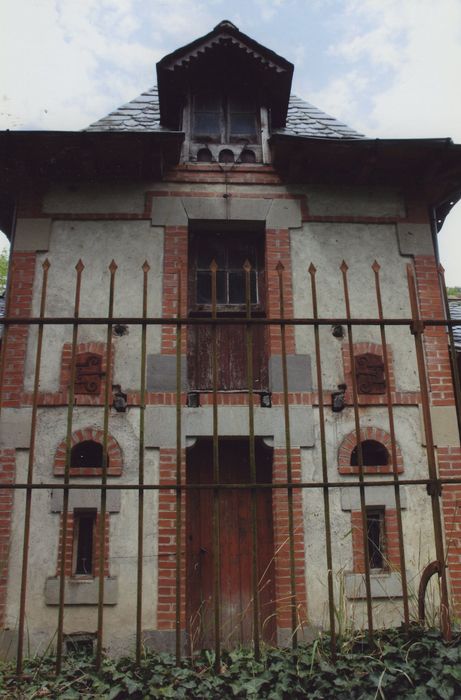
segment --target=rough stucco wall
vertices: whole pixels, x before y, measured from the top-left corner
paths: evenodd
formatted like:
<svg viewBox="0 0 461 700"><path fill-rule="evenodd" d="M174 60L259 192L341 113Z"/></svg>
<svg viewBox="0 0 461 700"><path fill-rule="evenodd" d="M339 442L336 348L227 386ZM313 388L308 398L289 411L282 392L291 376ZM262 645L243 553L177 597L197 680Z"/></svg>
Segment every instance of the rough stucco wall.
<svg viewBox="0 0 461 700"><path fill-rule="evenodd" d="M122 491L120 512L110 515L109 567L110 575L118 578L118 605L104 607L104 624L105 646L115 653L124 653L134 648L136 607L137 534L137 491ZM31 527L30 553L26 616L32 648L43 651L52 640L56 630L58 607L45 605L44 592L46 579L56 575L60 514L50 512L51 496L50 491L40 490L33 493ZM143 607L143 628L149 629L155 628L155 602L157 595L157 546L158 494L151 491L145 493ZM36 446L35 481L62 483L62 479L52 477L52 458L59 436L65 436L65 409L40 410ZM25 493L16 491L9 576L9 587L6 618L8 627L16 629L19 603ZM109 430L119 443L124 454L124 470L122 478L124 483L138 483L138 424L139 412L132 410L128 413L111 417ZM64 634L80 631L95 632L97 628L97 605L85 606L65 606ZM101 426L102 412L96 418L94 410L75 408L73 428L78 429L90 425ZM148 449L145 454L146 484L158 483L158 450ZM25 482L29 450L20 450L18 454L18 481ZM119 481L116 477L108 479L109 483Z"/></svg>
<svg viewBox="0 0 461 700"><path fill-rule="evenodd" d="M304 494L304 504L307 596L310 625L328 626L328 600L323 498L319 492L307 489ZM416 615L415 595L421 572L425 565L435 558L435 553L430 500L424 486L400 487L407 506L402 510L408 585L410 596L410 612L414 619ZM341 509L340 489L330 489L333 569L335 589L335 608L343 611L343 623L353 627L366 626L366 607L363 600L355 600L347 597L344 588L346 574L353 571L353 562L351 528L351 512ZM397 441L402 448L405 472L403 478L427 477L427 462L420 438L417 407L395 409L396 433ZM328 472L330 481L342 480L338 474L338 446L345 435L354 430L353 409L347 409L340 414L326 413L327 450ZM376 625L400 624L402 619L402 598L398 597L394 599L377 598L373 602ZM307 481L322 481L318 413L316 413L316 448L302 450L303 479ZM380 408L360 417L362 428L371 425L388 430L387 409ZM389 476L366 476L367 480L378 482L383 479L389 480Z"/></svg>
<svg viewBox="0 0 461 700"><path fill-rule="evenodd" d="M352 317L365 318L377 318L374 275L371 266L376 258L381 266L381 287L384 315L391 317L410 317L410 311L406 278L406 269L409 259L399 254L395 225L375 224L311 223L303 225L302 229L291 231L291 250L293 273L295 316L301 317L312 316L312 301L308 268L312 261L317 269L316 279L319 317L346 317L340 264L344 258L349 266L348 277L350 302ZM416 363L414 353L414 340L407 328L387 327L386 332L387 342L394 349L394 368L398 390L414 390L418 388ZM341 351L342 340L332 336L330 327L326 326L320 330L321 339L322 367L325 387L334 387L344 379ZM311 353L314 379L316 374L313 330L297 327L296 332L297 353ZM381 344L379 327L353 327L354 343L366 341Z"/></svg>
<svg viewBox="0 0 461 700"><path fill-rule="evenodd" d="M53 224L49 252L38 256L38 271L35 278L33 312L38 315L42 276L41 265L46 257L50 260L46 312L47 316L73 316L76 277L75 266L80 257L85 266L82 276L80 316L105 316L108 312L110 274L108 267L113 258L118 266L115 279L114 316L142 315L143 262L147 259L150 265L148 293L148 316L161 316L161 274L163 254L163 229L151 226L149 221L58 221ZM114 336L115 358L115 371L112 383L120 383L124 390L140 388L140 327L130 326L128 335L118 338ZM60 365L61 360L60 351L64 342L71 342L73 330L68 326L52 326L45 328L43 340L43 360L41 368L41 391L56 391L59 387ZM106 341L107 327L95 326L79 326L78 342ZM29 339L26 366L26 390L32 390L35 360L36 332L32 331ZM158 352L160 345L160 330L155 327L149 327L147 337L148 352Z"/></svg>
<svg viewBox="0 0 461 700"><path fill-rule="evenodd" d="M83 184L69 186L53 187L45 196L43 202L43 210L47 213L59 212L72 213L85 213L89 212L106 214L119 212L124 213L128 212L135 213L142 211L144 204L145 190L150 186L143 184L114 183L106 184L100 183L96 186Z"/></svg>

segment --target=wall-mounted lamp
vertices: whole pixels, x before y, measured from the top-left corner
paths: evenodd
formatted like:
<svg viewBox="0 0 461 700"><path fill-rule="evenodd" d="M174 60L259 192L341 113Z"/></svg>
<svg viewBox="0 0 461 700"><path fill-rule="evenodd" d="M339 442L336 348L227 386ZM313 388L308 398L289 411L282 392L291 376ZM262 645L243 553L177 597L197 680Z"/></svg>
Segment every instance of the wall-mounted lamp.
<svg viewBox="0 0 461 700"><path fill-rule="evenodd" d="M200 396L199 392L188 392L187 397L187 407L192 408L196 408L200 407Z"/></svg>
<svg viewBox="0 0 461 700"><path fill-rule="evenodd" d="M332 326L332 335L337 338L343 338L344 336L344 329L342 325L338 324Z"/></svg>
<svg viewBox="0 0 461 700"><path fill-rule="evenodd" d="M332 412L341 412L345 407L345 396L347 385L345 384L339 384L337 392L333 392L331 396L332 402Z"/></svg>
<svg viewBox="0 0 461 700"><path fill-rule="evenodd" d="M113 406L117 412L125 412L127 407L127 394L122 392L120 385L115 385L111 388L113 388Z"/></svg>
<svg viewBox="0 0 461 700"><path fill-rule="evenodd" d="M272 397L271 392L266 391L268 392L261 392L260 395L260 406L263 408L271 408L272 406Z"/></svg>

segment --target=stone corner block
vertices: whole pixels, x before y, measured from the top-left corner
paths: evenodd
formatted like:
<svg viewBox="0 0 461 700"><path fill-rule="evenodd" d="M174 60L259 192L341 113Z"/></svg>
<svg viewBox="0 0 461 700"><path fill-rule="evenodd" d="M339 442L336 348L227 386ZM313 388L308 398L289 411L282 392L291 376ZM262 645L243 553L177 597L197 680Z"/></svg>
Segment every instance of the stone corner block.
<svg viewBox="0 0 461 700"><path fill-rule="evenodd" d="M51 218L17 218L16 227L14 237L14 251L48 251L51 228Z"/></svg>
<svg viewBox="0 0 461 700"><path fill-rule="evenodd" d="M149 354L147 360L147 391L154 392L176 392L176 355ZM181 357L181 391L187 391L187 361L185 357Z"/></svg>
<svg viewBox="0 0 461 700"><path fill-rule="evenodd" d="M98 605L99 578L89 579L67 578L65 582L64 605ZM60 577L49 577L45 583L45 603L50 606L59 605L59 595ZM115 605L118 601L118 581L116 577L105 577L104 582L104 605Z"/></svg>
<svg viewBox="0 0 461 700"><path fill-rule="evenodd" d="M388 573L385 572L381 573L371 573L370 580L371 594L372 598L389 598L402 597L402 588L401 577L398 572L394 572ZM350 599L366 599L366 593L365 574L349 573L345 575L345 588L346 596Z"/></svg>
<svg viewBox="0 0 461 700"><path fill-rule="evenodd" d="M181 198L177 197L161 196L155 196L152 198L151 219L152 226L187 226L188 220L186 213L183 206Z"/></svg>
<svg viewBox="0 0 461 700"><path fill-rule="evenodd" d="M459 447L460 443L460 436L458 426L456 410L455 406L431 406L431 419L434 445L438 447ZM422 408L420 405L421 434L422 436L422 445L426 447L426 440Z"/></svg>
<svg viewBox="0 0 461 700"><path fill-rule="evenodd" d="M267 228L298 228L302 226L301 204L299 200L279 199L273 199L266 221Z"/></svg>
<svg viewBox="0 0 461 700"><path fill-rule="evenodd" d="M379 485L378 481L376 486L365 486L365 500L367 506L378 507L396 508L394 487L390 485ZM341 510L345 511L350 511L361 510L359 486L357 481L357 488L348 487L340 489ZM401 508L405 509L407 505L406 491L405 487L400 487Z"/></svg>

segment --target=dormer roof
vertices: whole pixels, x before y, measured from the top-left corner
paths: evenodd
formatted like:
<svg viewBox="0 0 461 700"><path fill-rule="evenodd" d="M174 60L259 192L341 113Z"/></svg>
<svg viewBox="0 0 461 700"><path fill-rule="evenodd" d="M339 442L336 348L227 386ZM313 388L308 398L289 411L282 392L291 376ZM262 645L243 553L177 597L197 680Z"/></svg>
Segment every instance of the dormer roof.
<svg viewBox="0 0 461 700"><path fill-rule="evenodd" d="M157 63L157 78L160 108L160 121L162 125L172 128L179 128L181 108L189 89L211 84L218 85L223 89L232 85L238 85L239 89L257 93L271 111L273 128L279 128L285 125L294 67L292 63L245 35L231 21L223 20L212 31L166 56Z"/></svg>
<svg viewBox="0 0 461 700"><path fill-rule="evenodd" d="M356 139L365 138L360 133L309 103L292 94L289 100L285 127L277 130L279 133L293 136L341 139ZM160 125L160 108L157 87L154 86L134 99L87 127L86 131L152 131L156 132L169 131Z"/></svg>

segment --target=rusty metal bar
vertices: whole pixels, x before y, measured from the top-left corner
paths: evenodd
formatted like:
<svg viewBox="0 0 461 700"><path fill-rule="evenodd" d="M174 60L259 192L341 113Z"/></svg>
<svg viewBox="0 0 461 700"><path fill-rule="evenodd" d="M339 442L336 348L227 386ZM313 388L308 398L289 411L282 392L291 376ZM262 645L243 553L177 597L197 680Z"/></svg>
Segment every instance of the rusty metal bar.
<svg viewBox="0 0 461 700"><path fill-rule="evenodd" d="M182 490L195 489L213 489L217 487L221 489L234 489L239 488L248 489L248 484L213 483L207 484L182 484L177 487L176 483L168 484L109 484L103 485L98 483L97 487L90 483L72 483L68 485L48 482L42 482L28 486L27 483L0 483L0 490L47 490L51 489L62 490L76 490L94 488L101 490L139 490L141 486L145 490L169 490L174 491L178 488ZM299 489L319 489L329 486L333 488L343 487L359 489L360 484L356 482L342 481L335 482L329 481L321 481L317 482L281 482L270 484L257 482L254 486L258 489L286 489L290 487L294 490ZM399 479L399 485L427 485L431 488L437 489L444 484L461 484L461 477L443 478ZM365 481L363 482L363 486L394 486L394 480Z"/></svg>
<svg viewBox="0 0 461 700"><path fill-rule="evenodd" d="M182 326L178 323L176 330L176 487L176 521L175 525L176 531L176 577L175 600L175 625L176 661L179 665L181 658L181 544L182 508L182 493L181 489L182 479L181 467L182 463L181 436L182 431L181 418L181 391L182 379L181 374ZM182 292L181 288L182 282L181 268L177 270L177 284L178 288L177 305L177 312L178 320L181 316Z"/></svg>
<svg viewBox="0 0 461 700"><path fill-rule="evenodd" d="M450 355L452 367L453 385L455 396L455 401L457 413L458 428L461 438L461 379L459 370L453 333L453 326L451 323L448 328ZM450 314L449 303L445 281L444 268L440 264L438 267L439 282L442 292L442 296L447 319L450 319Z"/></svg>
<svg viewBox="0 0 461 700"><path fill-rule="evenodd" d="M34 464L38 406L38 399L44 326L39 324L38 329L35 364L35 369L31 423L31 433L29 451L25 508L21 579L20 592L20 602L18 632L17 660L16 669L17 674L21 674L23 665L23 650L27 583L31 517L32 497L32 489ZM50 261L46 258L42 265L43 273L39 317L43 318L45 313L48 273L50 266Z"/></svg>
<svg viewBox="0 0 461 700"><path fill-rule="evenodd" d="M288 395L288 377L286 351L286 326L282 324L280 328L281 338L282 366L282 377L284 404L285 439L286 453L287 477L288 489L287 487L288 510L288 528L290 560L291 613L292 635L292 644L293 648L297 648L297 605L295 563L294 532L294 524L293 505L291 445L290 419ZM279 290L279 303L280 315L283 320L284 317L284 284L283 275L284 267L280 260L276 267L278 276Z"/></svg>
<svg viewBox="0 0 461 700"><path fill-rule="evenodd" d="M355 429L357 444L358 470L361 513L362 522L363 550L366 596L366 600L368 627L368 634L371 640L373 636L373 618L370 575L370 562L367 554L368 550L368 534L365 489L364 485L363 456L361 438L360 418L358 404L358 394L356 378L354 367L354 350L352 326L349 322L347 325L348 333L348 344L350 357L352 390L354 417ZM340 269L342 273L345 305L347 318L351 317L348 283L347 275L348 267L343 259Z"/></svg>
<svg viewBox="0 0 461 700"><path fill-rule="evenodd" d="M335 655L336 649L335 608L333 580L333 571L332 548L331 525L329 491L329 486L325 485L323 489L325 533L326 554L327 562L327 578L329 609L329 619L331 639L331 646L332 654ZM323 386L320 345L319 328L316 324L314 328L315 351L317 378L317 387L319 398L318 402L319 408L319 418L321 451L322 471L322 478L327 485L329 480L326 446L325 418L323 400ZM308 270L311 280L312 303L314 319L318 317L317 289L316 288L316 267L311 263Z"/></svg>
<svg viewBox="0 0 461 700"><path fill-rule="evenodd" d="M429 477L434 483L437 479L437 468L433 436L428 382L426 372L423 335L424 331L419 324L419 310L415 274L412 266L407 264L407 274L410 302L413 319L412 332L414 336L421 395L423 419L425 434ZM447 640L451 639L451 626L449 614L449 605L447 579L446 562L444 547L442 516L440 502L441 488L427 488L431 499L436 555L440 567L441 607L441 628L443 636Z"/></svg>
<svg viewBox="0 0 461 700"><path fill-rule="evenodd" d="M212 518L213 530L212 548L213 552L213 583L215 654L214 666L216 672L219 672L221 664L221 594L220 543L220 493L218 485L220 481L219 448L218 411L217 397L218 389L217 335L217 326L212 326L212 352L213 426L212 446L213 454L213 481L216 485L213 491L213 514ZM218 267L214 258L210 264L212 289L212 319L217 320L217 273Z"/></svg>
<svg viewBox="0 0 461 700"><path fill-rule="evenodd" d="M107 503L107 493L106 489L101 489L101 501L99 519L99 554L98 611L97 641L96 650L96 669L100 669L102 661L103 645L103 634L105 567L106 544L105 540ZM108 322L106 341L106 376L104 398L103 447L101 484L106 486L108 471L108 434L110 407L109 403L112 389L111 385L112 377L112 324ZM115 275L117 266L113 259L109 265L110 277L109 306L109 316L113 316Z"/></svg>
<svg viewBox="0 0 461 700"><path fill-rule="evenodd" d="M253 609L253 637L255 660L260 661L260 614L258 564L258 535L257 512L257 492L253 485L257 482L255 447L254 416L253 393L253 330L250 323L246 325L246 351L248 398L249 451L251 490L251 520L253 549L252 554L252 587ZM245 293L246 319L251 320L251 264L247 259L243 266L245 277Z"/></svg>
<svg viewBox="0 0 461 700"><path fill-rule="evenodd" d="M389 431L391 439L391 446L393 473L395 482L394 489L397 517L399 549L400 573L401 578L403 602L404 624L405 628L409 628L410 620L409 615L408 592L403 529L401 503L396 444L395 427L390 379L390 365L387 347L386 333L385 326L383 319L383 310L380 280L380 264L375 260L372 266L375 278L375 285L378 314L379 319L383 321L380 330L383 353L383 359L386 382L386 393L389 427Z"/></svg>
<svg viewBox="0 0 461 700"><path fill-rule="evenodd" d="M141 359L139 433L139 480L138 503L138 526L137 581L136 631L136 662L140 664L142 652L142 622L143 600L143 552L144 524L144 494L145 466L145 419L146 397L146 344L147 326L144 322L141 328ZM150 267L146 259L142 266L143 275L142 296L142 316L147 319L148 277Z"/></svg>
<svg viewBox="0 0 461 700"><path fill-rule="evenodd" d="M80 317L80 325L113 325L120 324L141 325L145 324L150 325L205 325L241 325L241 318L232 316L216 318L208 317L195 318L191 317L178 320L176 317L148 318L125 316L116 317L112 316L98 317L92 316L90 317ZM381 326L381 321L376 318L363 318L327 317L315 319L311 318L280 318L275 317L267 318L252 317L249 322L253 325L295 326L334 325ZM72 325L74 318L70 316L48 317L42 320L38 316L20 317L14 317L8 316L1 319L1 325ZM425 327L437 326L452 327L459 325L459 320L449 319L422 319L418 321ZM387 326L411 326L412 318L390 318L385 320Z"/></svg>
<svg viewBox="0 0 461 700"><path fill-rule="evenodd" d="M84 265L80 258L75 268L77 272L74 305L74 322L72 330L71 359L68 395L66 438L66 458L64 476L64 484L69 484L71 459L73 414L76 371L77 344L79 324L78 320L80 305L81 281ZM61 555L59 578L59 603L57 637L56 671L56 675L60 674L62 666L64 609L65 597L65 586L68 518L70 490L66 489L63 493L62 528Z"/></svg>

